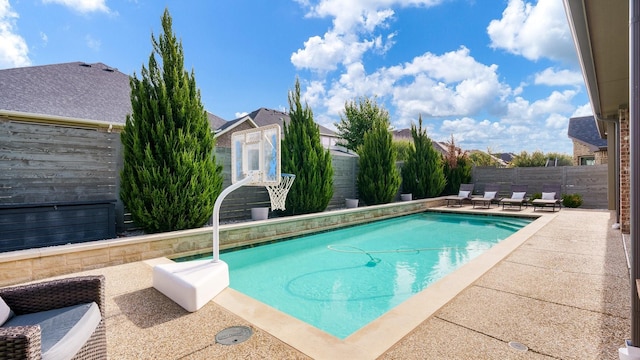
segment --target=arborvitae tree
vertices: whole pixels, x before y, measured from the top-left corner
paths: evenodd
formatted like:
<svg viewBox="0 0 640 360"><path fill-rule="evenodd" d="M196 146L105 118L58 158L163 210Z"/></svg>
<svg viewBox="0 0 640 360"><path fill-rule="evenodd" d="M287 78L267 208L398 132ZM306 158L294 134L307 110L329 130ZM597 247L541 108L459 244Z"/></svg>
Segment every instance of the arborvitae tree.
<svg viewBox="0 0 640 360"><path fill-rule="evenodd" d="M343 140L342 145L353 151L357 151L364 141L364 134L371 130L376 122L381 121L388 121L389 115L387 111L382 107L378 106L376 99L361 97L359 99L345 103L345 107L344 118L341 114L341 120L336 125L340 136Z"/></svg>
<svg viewBox="0 0 640 360"><path fill-rule="evenodd" d="M393 144L392 135L389 129L389 123L388 118L373 121L373 128L364 134L364 143L358 148L359 162L359 169L357 177L357 183L359 198L368 205L372 205L388 203L392 201L396 195L400 186L401 180L400 174L396 166L396 161L397 155L395 146Z"/></svg>
<svg viewBox="0 0 640 360"><path fill-rule="evenodd" d="M422 119L420 115L419 120L419 126L417 129L412 123L411 130L415 148L410 151L408 159L402 168L402 182L403 192L408 193L412 193L414 199L418 199L439 196L447 183L444 175L442 157L433 147L431 139L427 135L426 130L422 130Z"/></svg>
<svg viewBox="0 0 640 360"><path fill-rule="evenodd" d="M172 32L172 20L167 8L162 18L163 34L157 39L152 35L153 50L149 59L148 69L143 66L141 71L142 79L138 79L135 74L130 78L132 114L127 115L125 127L121 135L124 157L124 166L122 171L120 196L125 206L131 213L133 221L149 233L170 231L203 226L211 216L216 197L220 194L222 183L221 166L217 165L213 151L215 142L210 130L208 119L200 99L200 92L197 88L193 69L190 74L184 70L184 58L182 45ZM156 61L156 53L162 60L162 68Z"/></svg>
<svg viewBox="0 0 640 360"><path fill-rule="evenodd" d="M333 172L331 156L329 150L323 148L320 139L319 126L314 122L312 111L306 103L303 108L300 97L300 84L296 78L295 90L288 93L290 123L284 123L284 138L281 144L281 172L295 174L296 178L287 195L284 214L295 215L324 211L333 195Z"/></svg>
<svg viewBox="0 0 640 360"><path fill-rule="evenodd" d="M446 195L457 194L461 183L468 183L471 179L472 164L468 156L466 151L463 151L455 145L455 141L452 134L450 142L447 143L447 155L444 162L444 172L446 180L446 185L442 194Z"/></svg>

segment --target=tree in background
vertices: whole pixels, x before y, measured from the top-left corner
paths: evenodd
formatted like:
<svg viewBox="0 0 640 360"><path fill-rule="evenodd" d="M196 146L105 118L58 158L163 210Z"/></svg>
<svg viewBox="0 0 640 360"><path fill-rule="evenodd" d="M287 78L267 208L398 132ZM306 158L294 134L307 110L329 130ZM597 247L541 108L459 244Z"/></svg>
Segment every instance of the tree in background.
<svg viewBox="0 0 640 360"><path fill-rule="evenodd" d="M457 194L461 183L469 183L471 179L472 164L466 151L463 151L455 145L455 141L452 134L451 139L447 144L447 155L444 160L444 172L446 180L446 184L443 193L445 195Z"/></svg>
<svg viewBox="0 0 640 360"><path fill-rule="evenodd" d="M392 201L396 195L400 186L401 178L398 170L396 166L396 150L393 144L392 135L388 128L390 124L388 118L379 118L373 122L373 128L364 134L364 143L358 148L359 162L359 169L357 179L357 183L359 198L368 205L372 205L388 203Z"/></svg>
<svg viewBox="0 0 640 360"><path fill-rule="evenodd" d="M397 161L406 161L408 157L410 152L414 147L413 142L409 140L403 140L395 140L393 141L393 145L396 150L397 156Z"/></svg>
<svg viewBox="0 0 640 360"><path fill-rule="evenodd" d="M222 184L221 166L216 164L214 152L215 140L212 136L207 116L200 99L193 70L189 73L184 70L184 58L182 45L172 32L172 20L167 8L162 18L163 34L157 39L152 35L153 50L149 59L148 69L143 66L141 71L142 79L138 79L135 74L130 78L132 114L127 116L121 138L124 148L124 166L122 171L120 196L125 206L131 213L133 221L147 232L154 233L192 228L204 225L211 216L215 200L220 193ZM156 63L155 53L162 59L162 68Z"/></svg>
<svg viewBox="0 0 640 360"><path fill-rule="evenodd" d="M545 154L540 151L535 151L530 154L526 151L523 151L514 157L511 163L511 167L545 167L549 161L549 166L570 166L574 163L572 157L566 154L554 153L549 153Z"/></svg>
<svg viewBox="0 0 640 360"><path fill-rule="evenodd" d="M485 152L477 151L473 151L468 154L468 157L471 162L473 166L492 167L501 167L500 163L489 151Z"/></svg>
<svg viewBox="0 0 640 360"><path fill-rule="evenodd" d="M413 123L411 129L414 145L414 149L410 152L409 157L402 168L402 182L403 192L408 193L412 193L414 199L433 197L440 195L446 185L446 181L443 169L442 157L433 147L431 139L427 135L426 130L422 130L422 119L420 115L418 129Z"/></svg>
<svg viewBox="0 0 640 360"><path fill-rule="evenodd" d="M364 134L373 129L375 123L379 121L388 121L389 115L387 111L382 107L378 105L376 98L361 97L356 100L345 103L345 109L344 116L341 115L341 120L336 125L339 135L345 141L340 144L344 146L348 149L357 152L358 148L364 143Z"/></svg>
<svg viewBox="0 0 640 360"><path fill-rule="evenodd" d="M287 196L284 213L291 215L303 214L324 211L333 195L333 170L331 156L329 150L324 149L320 140L319 126L314 122L312 110L306 105L302 106L300 96L300 84L296 78L295 90L288 93L290 123L284 123L284 137L281 144L281 172L295 174L296 178Z"/></svg>

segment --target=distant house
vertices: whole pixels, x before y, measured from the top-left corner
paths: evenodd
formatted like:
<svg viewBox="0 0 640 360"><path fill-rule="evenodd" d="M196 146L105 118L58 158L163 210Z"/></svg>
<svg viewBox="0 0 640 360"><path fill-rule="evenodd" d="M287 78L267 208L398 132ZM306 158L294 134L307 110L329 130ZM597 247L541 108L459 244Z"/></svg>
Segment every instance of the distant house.
<svg viewBox="0 0 640 360"><path fill-rule="evenodd" d="M607 140L602 138L598 129L594 116L572 117L569 122L568 133L568 137L573 141L573 161L574 165L595 165L606 164L608 159Z"/></svg>
<svg viewBox="0 0 640 360"><path fill-rule="evenodd" d="M401 129L399 130L392 130L393 141L409 141L413 142L413 138L410 129ZM437 152L444 156L447 156L449 152L447 144L443 142L439 142L432 139L432 145Z"/></svg>
<svg viewBox="0 0 640 360"><path fill-rule="evenodd" d="M283 123L287 123L291 120L287 113L276 110L264 108L259 108L251 113L227 122L216 129L215 133L217 140L217 146L222 147L230 147L230 134L233 132L258 127L275 124L279 124L283 132L284 128ZM337 144L340 137L333 131L319 124L320 138L322 144L325 148L334 150L339 147Z"/></svg>

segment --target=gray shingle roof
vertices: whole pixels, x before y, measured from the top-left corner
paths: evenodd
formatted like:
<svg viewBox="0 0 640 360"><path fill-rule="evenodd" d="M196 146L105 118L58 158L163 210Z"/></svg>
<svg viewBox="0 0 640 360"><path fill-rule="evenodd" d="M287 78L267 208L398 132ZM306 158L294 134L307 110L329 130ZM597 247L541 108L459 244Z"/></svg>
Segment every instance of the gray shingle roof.
<svg viewBox="0 0 640 360"><path fill-rule="evenodd" d="M289 121L289 116L287 113L276 110L264 108L260 108L252 112L247 115L260 127L273 124L277 124L283 127L283 121ZM336 136L335 132L319 124L320 135Z"/></svg>
<svg viewBox="0 0 640 360"><path fill-rule="evenodd" d="M58 64L8 69L0 70L0 109L20 112L59 116L63 117L104 121L114 123L125 123L126 113L131 113L129 76L101 63L87 64L80 62Z"/></svg>
<svg viewBox="0 0 640 360"><path fill-rule="evenodd" d="M581 142L588 146L592 151L607 150L607 140L601 138L594 116L586 116L582 117L576 117L569 119L568 136L573 139Z"/></svg>
<svg viewBox="0 0 640 360"><path fill-rule="evenodd" d="M0 110L5 110L88 120L95 120L124 125L127 114L131 113L130 90L129 76L102 63L87 64L82 62L67 63L7 69L0 70ZM207 112L208 119L212 129L216 129L225 124L225 120L211 113Z"/></svg>

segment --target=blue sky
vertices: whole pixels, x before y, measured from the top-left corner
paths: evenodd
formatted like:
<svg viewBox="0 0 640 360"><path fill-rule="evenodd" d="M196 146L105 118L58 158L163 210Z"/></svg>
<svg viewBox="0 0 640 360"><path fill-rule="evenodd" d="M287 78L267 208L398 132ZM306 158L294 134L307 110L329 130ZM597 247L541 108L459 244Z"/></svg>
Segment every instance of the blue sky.
<svg viewBox="0 0 640 360"><path fill-rule="evenodd" d="M569 117L592 114L561 0L268 0L164 1L142 0L0 0L0 68L42 65L77 61L105 63L127 74L139 73L151 53L151 34L160 35L160 19L166 6L172 15L174 32L183 42L186 68L194 70L205 108L228 121L262 107L288 111L287 95L299 77L303 96L311 108L318 123L331 128L339 121L346 102L362 96L375 97L389 112L393 128L407 128L421 116L431 139L446 141L452 136L462 148L506 152L535 151L572 153L572 146L567 131Z"/></svg>

